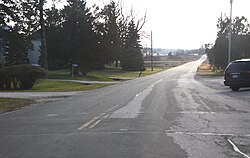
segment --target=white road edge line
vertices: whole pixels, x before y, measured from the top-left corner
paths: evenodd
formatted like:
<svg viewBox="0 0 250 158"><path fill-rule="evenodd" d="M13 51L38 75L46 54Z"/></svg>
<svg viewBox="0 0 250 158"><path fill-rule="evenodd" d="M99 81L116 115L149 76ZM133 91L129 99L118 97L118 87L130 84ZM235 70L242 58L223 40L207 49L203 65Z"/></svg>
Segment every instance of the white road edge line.
<svg viewBox="0 0 250 158"><path fill-rule="evenodd" d="M82 129L87 127L95 121L97 120L106 114L107 113L103 113L97 117L93 117L95 118L91 120L84 124L80 127L79 126L78 130L82 130Z"/></svg>
<svg viewBox="0 0 250 158"><path fill-rule="evenodd" d="M216 112L209 112L195 111L180 111L182 112L178 112L176 113L185 114L212 114Z"/></svg>
<svg viewBox="0 0 250 158"><path fill-rule="evenodd" d="M12 111L2 113L1 115L0 113L0 116L2 116L14 113L20 111L20 109Z"/></svg>
<svg viewBox="0 0 250 158"><path fill-rule="evenodd" d="M242 155L246 158L250 158L250 156L249 156L241 151L239 149L229 138L228 141L231 145L232 145L235 152L237 152Z"/></svg>
<svg viewBox="0 0 250 158"><path fill-rule="evenodd" d="M198 135L213 136L235 136L235 134L229 134L231 133L226 134L225 132L225 134L219 133L213 133L205 132L201 133L189 132L184 132L178 131L166 130L165 133L168 134L173 134L188 135Z"/></svg>
<svg viewBox="0 0 250 158"><path fill-rule="evenodd" d="M199 133L192 132L182 131L166 130L165 131L165 132L168 136L168 134L171 135L175 135L173 134L178 135L197 135L212 136L231 136L236 137L234 136L241 137L250 137L250 134L240 135L241 134L226 133L211 133L207 132Z"/></svg>
<svg viewBox="0 0 250 158"><path fill-rule="evenodd" d="M51 117L59 116L59 114L49 114L46 116Z"/></svg>

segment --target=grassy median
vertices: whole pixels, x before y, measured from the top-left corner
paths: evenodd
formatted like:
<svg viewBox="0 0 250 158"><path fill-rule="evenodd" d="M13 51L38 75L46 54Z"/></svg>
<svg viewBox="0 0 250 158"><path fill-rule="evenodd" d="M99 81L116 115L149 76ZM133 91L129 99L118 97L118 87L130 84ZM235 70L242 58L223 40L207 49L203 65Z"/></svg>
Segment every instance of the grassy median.
<svg viewBox="0 0 250 158"><path fill-rule="evenodd" d="M30 99L21 99L5 98L0 98L0 111L10 111L14 110L19 109L22 107L36 103L34 100Z"/></svg>

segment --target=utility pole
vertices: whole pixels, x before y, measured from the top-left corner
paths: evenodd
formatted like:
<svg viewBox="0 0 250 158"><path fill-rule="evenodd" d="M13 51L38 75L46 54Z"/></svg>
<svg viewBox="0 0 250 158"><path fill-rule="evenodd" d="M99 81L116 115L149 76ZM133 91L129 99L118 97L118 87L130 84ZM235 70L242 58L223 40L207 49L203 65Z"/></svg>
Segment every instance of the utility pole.
<svg viewBox="0 0 250 158"><path fill-rule="evenodd" d="M231 61L231 55L232 41L232 6L233 0L230 0L230 17L229 32L229 41L228 56L228 65Z"/></svg>
<svg viewBox="0 0 250 158"><path fill-rule="evenodd" d="M46 39L45 30L45 24L43 14L44 10L43 9L44 4L44 0L40 0L39 3L40 20L41 34L41 56L40 58L41 66L47 70L48 70L48 66L47 51Z"/></svg>
<svg viewBox="0 0 250 158"><path fill-rule="evenodd" d="M153 71L153 41L152 38L153 40L152 35L152 30L151 32L151 71Z"/></svg>

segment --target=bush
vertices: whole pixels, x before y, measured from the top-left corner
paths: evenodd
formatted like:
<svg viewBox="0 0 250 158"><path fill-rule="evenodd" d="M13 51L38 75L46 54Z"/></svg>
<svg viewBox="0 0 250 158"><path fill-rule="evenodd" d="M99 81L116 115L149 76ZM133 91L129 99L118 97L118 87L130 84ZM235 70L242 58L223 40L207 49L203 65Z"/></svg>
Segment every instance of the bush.
<svg viewBox="0 0 250 158"><path fill-rule="evenodd" d="M24 65L16 65L4 67L0 68L0 89L20 89L24 90L31 89L35 83L36 83L37 79L46 77L47 73L48 72L44 69L40 67L35 67L31 65L27 64L22 64Z"/></svg>

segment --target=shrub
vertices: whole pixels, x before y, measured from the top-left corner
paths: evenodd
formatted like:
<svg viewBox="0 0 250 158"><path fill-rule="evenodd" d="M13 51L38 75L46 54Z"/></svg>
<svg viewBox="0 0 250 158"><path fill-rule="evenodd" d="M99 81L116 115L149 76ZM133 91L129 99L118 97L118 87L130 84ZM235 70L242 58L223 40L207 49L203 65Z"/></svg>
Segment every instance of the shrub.
<svg viewBox="0 0 250 158"><path fill-rule="evenodd" d="M31 65L27 64L22 64L24 65L17 65L2 67L0 70L0 89L12 89L10 88L17 89L23 89L21 90L31 89L37 80L37 79L46 77L47 73L48 72L44 69L40 67L35 67Z"/></svg>

